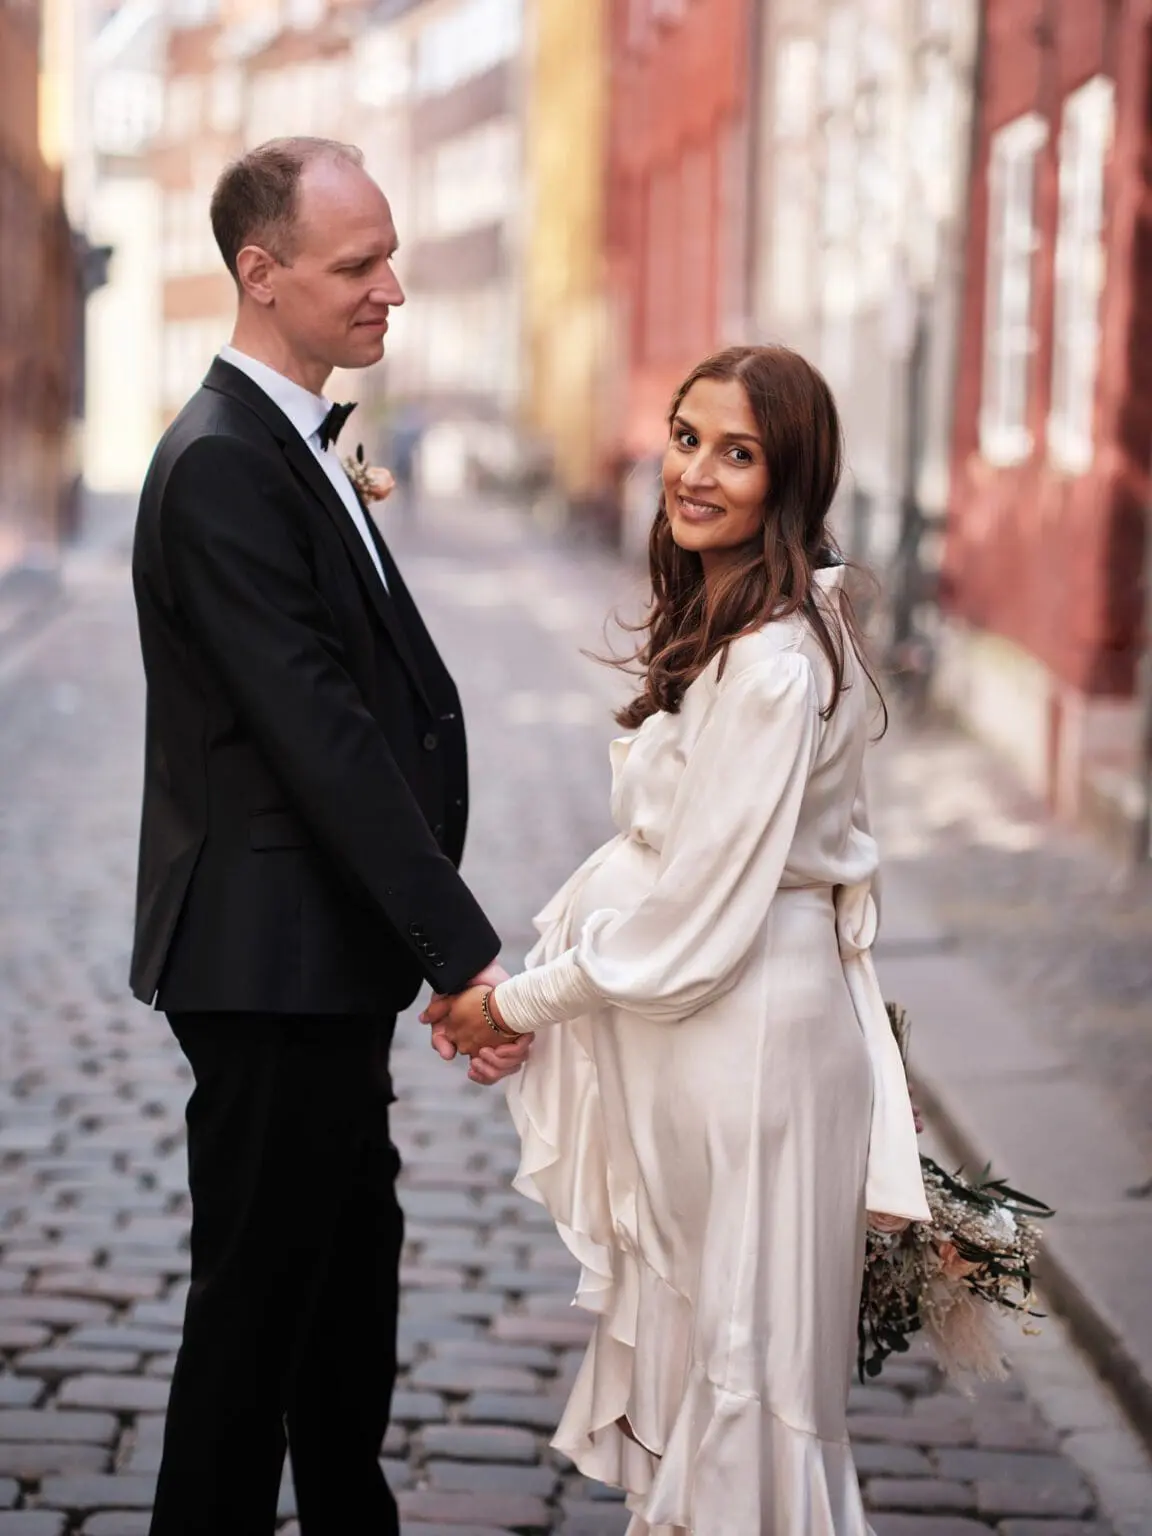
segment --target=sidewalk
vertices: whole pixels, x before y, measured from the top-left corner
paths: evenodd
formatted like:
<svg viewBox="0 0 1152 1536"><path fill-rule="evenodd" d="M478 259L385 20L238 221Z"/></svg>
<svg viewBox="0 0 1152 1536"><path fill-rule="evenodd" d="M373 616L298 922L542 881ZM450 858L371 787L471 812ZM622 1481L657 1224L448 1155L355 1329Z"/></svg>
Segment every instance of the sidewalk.
<svg viewBox="0 0 1152 1536"><path fill-rule="evenodd" d="M973 1172L990 1164L994 1173L1057 1207L1057 1217L1047 1226L1041 1280L1048 1299L1067 1317L1075 1336L1117 1393L1145 1442L1152 1443L1152 1202L1133 1193L1147 1184L1152 1166L1146 1147L1114 1098L1087 1072L1078 1052L1046 1037L1027 1007L963 945L937 910L930 878L910 860L887 865L882 934L876 958L886 993L906 1006L913 1021L912 1072L920 1096L954 1157ZM1144 994L1147 1023L1152 1027L1152 997ZM904 742L896 751L915 750Z"/></svg>

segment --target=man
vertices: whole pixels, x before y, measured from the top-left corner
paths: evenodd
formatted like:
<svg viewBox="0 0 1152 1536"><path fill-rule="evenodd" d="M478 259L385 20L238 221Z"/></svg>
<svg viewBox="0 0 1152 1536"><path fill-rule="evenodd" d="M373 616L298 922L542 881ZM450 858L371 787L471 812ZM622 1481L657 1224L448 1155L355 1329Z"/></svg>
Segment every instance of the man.
<svg viewBox="0 0 1152 1536"><path fill-rule="evenodd" d="M465 737L458 696L385 544L355 493L332 446L341 420L320 393L333 367L364 368L381 358L391 310L405 299L391 265L398 244L388 204L350 146L293 138L256 149L223 171L212 200L213 231L239 292L234 337L161 441L142 491L133 574L149 696L133 992L165 1012L195 1075L188 1113L192 1278L151 1527L153 1536L262 1536L271 1533L286 1449L290 1452L303 1536L397 1536L397 1507L377 1464L394 1378L401 1217L394 1189L398 1160L388 1136L388 1052L396 1015L428 980L439 993L501 977L497 937L458 872L467 813Z"/></svg>

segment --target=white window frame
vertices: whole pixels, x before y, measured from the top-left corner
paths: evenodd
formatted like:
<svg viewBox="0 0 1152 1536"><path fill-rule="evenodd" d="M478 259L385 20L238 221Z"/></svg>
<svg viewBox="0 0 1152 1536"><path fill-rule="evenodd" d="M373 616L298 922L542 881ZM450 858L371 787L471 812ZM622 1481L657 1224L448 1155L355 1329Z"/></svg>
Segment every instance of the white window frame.
<svg viewBox="0 0 1152 1536"><path fill-rule="evenodd" d="M1098 75L1067 97L1063 108L1060 145L1058 230L1056 239L1051 402L1047 431L1049 457L1058 468L1074 474L1084 473L1091 465L1094 449L1094 406L1100 339L1100 303L1105 274L1104 214L1105 168L1114 130L1115 92L1113 81Z"/></svg>
<svg viewBox="0 0 1152 1536"><path fill-rule="evenodd" d="M1032 451L1032 435L1028 423L1029 387L1036 339L1032 321L1035 255L1037 244L1036 209L1036 173L1039 153L1047 139L1047 124L1037 113L1027 113L993 134L989 162L983 373L979 430L981 454L992 464L1007 465L1024 462Z"/></svg>

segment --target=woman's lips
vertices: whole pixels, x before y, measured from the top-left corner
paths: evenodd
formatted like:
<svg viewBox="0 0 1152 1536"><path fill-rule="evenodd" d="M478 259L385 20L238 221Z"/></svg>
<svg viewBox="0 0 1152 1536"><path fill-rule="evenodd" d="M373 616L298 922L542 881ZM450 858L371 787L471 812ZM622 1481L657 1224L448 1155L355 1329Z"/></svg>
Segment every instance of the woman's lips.
<svg viewBox="0 0 1152 1536"><path fill-rule="evenodd" d="M687 497L681 493L676 497L679 512L686 521L695 522L706 522L724 516L724 509L716 504L707 502L701 499Z"/></svg>

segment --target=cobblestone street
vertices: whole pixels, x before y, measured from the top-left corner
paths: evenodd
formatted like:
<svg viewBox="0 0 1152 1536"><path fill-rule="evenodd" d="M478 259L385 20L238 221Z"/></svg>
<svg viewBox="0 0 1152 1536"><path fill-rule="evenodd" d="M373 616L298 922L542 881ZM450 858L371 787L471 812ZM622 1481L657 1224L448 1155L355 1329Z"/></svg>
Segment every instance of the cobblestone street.
<svg viewBox="0 0 1152 1536"><path fill-rule="evenodd" d="M188 1076L162 1019L128 999L126 983L139 785L142 691L126 565L121 555L93 553L78 560L71 608L0 658L0 1476L0 1536L140 1536L146 1532L164 1409L184 1301L187 1216L182 1118ZM627 1517L610 1491L587 1485L546 1448L588 1328L569 1304L574 1270L546 1218L508 1188L517 1148L500 1093L475 1087L433 1055L413 1015L397 1029L398 1126L408 1227L400 1384L384 1455L412 1536L496 1536L509 1532L620 1536ZM604 556L557 550L504 516L481 510L396 539L402 564L461 687L471 732L474 820L465 869L517 965L530 941L530 915L607 832L607 705L620 682L580 657L580 646L599 647L598 619L629 586ZM1075 1439L1087 1429L1113 1432L1111 1412L1052 1322L1036 1345L1052 1386L1041 1392L1028 1374L961 1397L920 1357L890 1363L880 1385L853 1389L853 1436L878 1536L1138 1536L1152 1525L1112 1523L1077 1460ZM281 1501L286 1531L294 1530L290 1481Z"/></svg>

